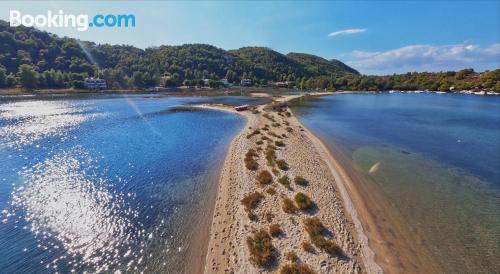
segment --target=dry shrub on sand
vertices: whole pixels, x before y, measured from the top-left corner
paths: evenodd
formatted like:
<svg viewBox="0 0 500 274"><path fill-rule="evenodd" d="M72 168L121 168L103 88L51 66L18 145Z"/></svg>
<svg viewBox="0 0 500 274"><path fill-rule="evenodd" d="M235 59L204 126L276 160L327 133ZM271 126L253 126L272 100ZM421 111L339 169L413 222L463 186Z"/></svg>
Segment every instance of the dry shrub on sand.
<svg viewBox="0 0 500 274"><path fill-rule="evenodd" d="M271 195L275 195L276 193L276 189L273 187L269 187L271 188L266 189L266 192Z"/></svg>
<svg viewBox="0 0 500 274"><path fill-rule="evenodd" d="M285 160L281 159L277 160L275 162L279 169L284 170L288 170L289 168L289 167Z"/></svg>
<svg viewBox="0 0 500 274"><path fill-rule="evenodd" d="M247 245L249 249L250 253L250 261L256 265L262 267L270 264L274 259L273 253L274 247L273 247L271 238L267 231L261 229L260 231L256 232L251 236L247 237Z"/></svg>
<svg viewBox="0 0 500 274"><path fill-rule="evenodd" d="M326 229L319 219L319 218L315 217L310 218L306 218L302 221L304 222L306 232L309 234L311 242L317 247L330 255L335 256L342 255L343 251L333 240L329 240L324 237L324 233Z"/></svg>
<svg viewBox="0 0 500 274"><path fill-rule="evenodd" d="M246 195L241 201L241 202L245 207L246 210L249 211L252 209L256 208L260 202L264 197L261 193L257 192L253 192L253 193Z"/></svg>
<svg viewBox="0 0 500 274"><path fill-rule="evenodd" d="M287 213L291 214L296 213L298 209L297 208L291 199L287 198L284 198L282 208L285 213Z"/></svg>
<svg viewBox="0 0 500 274"><path fill-rule="evenodd" d="M279 147L281 147L285 146L285 145L283 141L281 141L277 140L279 141L275 141L275 145Z"/></svg>
<svg viewBox="0 0 500 274"><path fill-rule="evenodd" d="M304 186L304 187L309 185L309 181L304 178L300 176L296 176L294 179L295 184L302 186Z"/></svg>
<svg viewBox="0 0 500 274"><path fill-rule="evenodd" d="M292 262L298 262L299 260L298 256L297 255L294 251L289 251L285 253L284 252L284 257L288 260Z"/></svg>
<svg viewBox="0 0 500 274"><path fill-rule="evenodd" d="M302 248L307 252L310 253L314 253L315 251L315 250L311 243L307 242L303 242L302 244Z"/></svg>
<svg viewBox="0 0 500 274"><path fill-rule="evenodd" d="M291 263L293 264L289 264L282 267L280 271L280 274L314 274L316 273L307 266L307 265L300 263Z"/></svg>
<svg viewBox="0 0 500 274"><path fill-rule="evenodd" d="M290 185L290 181L288 176L286 175L284 175L278 179L278 182L287 188L287 189L291 189Z"/></svg>
<svg viewBox="0 0 500 274"><path fill-rule="evenodd" d="M283 232L279 224L273 224L269 226L269 233L272 237L276 237L280 236Z"/></svg>
<svg viewBox="0 0 500 274"><path fill-rule="evenodd" d="M305 194L301 192L300 192L295 195L294 199L296 203L298 208L301 210L307 210L313 207L314 204L310 198L310 197Z"/></svg>
<svg viewBox="0 0 500 274"><path fill-rule="evenodd" d="M257 174L256 179L261 185L271 184L273 180L272 176L270 172L266 170L262 170Z"/></svg>

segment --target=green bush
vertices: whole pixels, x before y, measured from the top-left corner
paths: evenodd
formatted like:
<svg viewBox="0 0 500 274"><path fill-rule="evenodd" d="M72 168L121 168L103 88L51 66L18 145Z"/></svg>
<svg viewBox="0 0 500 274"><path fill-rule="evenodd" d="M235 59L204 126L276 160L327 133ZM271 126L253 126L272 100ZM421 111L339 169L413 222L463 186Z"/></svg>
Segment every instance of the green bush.
<svg viewBox="0 0 500 274"><path fill-rule="evenodd" d="M310 198L305 194L301 192L300 192L295 195L294 199L296 203L298 208L301 210L307 210L311 208L314 204Z"/></svg>

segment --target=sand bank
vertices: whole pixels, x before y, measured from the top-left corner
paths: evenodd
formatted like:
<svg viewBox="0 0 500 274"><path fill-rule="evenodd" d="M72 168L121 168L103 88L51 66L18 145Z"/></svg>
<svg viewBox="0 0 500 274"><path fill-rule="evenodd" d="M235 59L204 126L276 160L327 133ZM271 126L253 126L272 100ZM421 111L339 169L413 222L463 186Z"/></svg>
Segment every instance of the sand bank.
<svg viewBox="0 0 500 274"><path fill-rule="evenodd" d="M349 197L342 174L337 171L336 166L327 150L317 138L305 129L293 115L280 115L276 112L264 110L264 106L260 106L257 113L250 111L239 112L247 118L247 124L232 141L221 172L205 266L205 273L271 273L290 263L285 257L285 253L292 251L298 256L299 262L307 265L317 273L380 273L381 269L374 261L374 257L360 223L355 209ZM275 262L265 267L258 267L251 263L246 239L259 229L268 229L270 224L279 224L284 234L271 240L275 249ZM337 243L343 250L344 256L332 256L316 248L315 253L305 252L301 243L310 241L309 235L305 232L302 219L312 216L318 217L328 230L329 238ZM277 147L276 158L286 160L289 170L279 170L279 174L273 174L273 184L265 186L260 185L255 179L257 172L264 170L272 171L272 167L266 163L264 152L268 139L259 144L263 136L273 141L285 142L285 147ZM318 206L312 211L289 214L282 211L282 199L287 197L292 199L297 192L302 192L309 196ZM240 201L247 195L256 191L262 193L265 197L252 212L257 216L257 220L251 220ZM250 148L258 151L258 171L246 169L244 161L245 155ZM291 179L291 190L276 182L277 178L286 175ZM299 175L310 181L308 186L295 185L292 179ZM273 97L275 101L281 102L297 98L298 96ZM265 191L272 187L277 193L271 195ZM217 109L232 110L221 106L210 106ZM249 135L256 129L260 129L260 133ZM274 122L264 116L272 115ZM269 130L262 130L267 123Z"/></svg>

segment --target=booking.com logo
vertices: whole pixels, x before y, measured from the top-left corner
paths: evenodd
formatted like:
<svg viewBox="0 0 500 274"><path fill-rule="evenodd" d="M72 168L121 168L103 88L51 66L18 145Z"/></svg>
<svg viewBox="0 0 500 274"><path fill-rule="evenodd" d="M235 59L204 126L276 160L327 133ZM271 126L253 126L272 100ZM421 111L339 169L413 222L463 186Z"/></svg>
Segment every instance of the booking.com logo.
<svg viewBox="0 0 500 274"><path fill-rule="evenodd" d="M63 27L71 27L75 28L79 31L86 31L90 28L105 28L103 27L114 28L118 27L121 28L135 27L136 22L135 15L127 14L128 15L102 14L96 14L90 20L90 16L86 14L65 14L62 9L55 13L49 10L46 14L39 14L34 16L29 14L23 14L17 10L10 10L10 26L15 27L22 25L29 27L52 27L56 28Z"/></svg>

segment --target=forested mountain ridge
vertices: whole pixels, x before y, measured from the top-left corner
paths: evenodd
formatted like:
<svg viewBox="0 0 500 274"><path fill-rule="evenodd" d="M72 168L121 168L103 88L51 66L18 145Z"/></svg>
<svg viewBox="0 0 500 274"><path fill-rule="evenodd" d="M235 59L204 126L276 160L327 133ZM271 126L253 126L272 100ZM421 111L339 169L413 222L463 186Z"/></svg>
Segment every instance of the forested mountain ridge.
<svg viewBox="0 0 500 274"><path fill-rule="evenodd" d="M83 88L83 78L90 76L97 76L105 79L109 88L116 89L141 89L162 84L170 87L184 85L203 85L202 79L219 79L226 78L233 83L238 83L241 78L251 78L254 85L265 85L272 81L294 81L291 85L301 89L353 90L369 91L390 90L439 90L443 91L462 90L488 90L500 92L500 69L482 72L476 72L471 69L465 69L458 71L409 73L380 76L360 75L356 70L337 60L329 60L309 54L301 53L289 53L285 55L268 48L260 47L246 47L234 50L226 50L204 44L188 44L177 46L164 46L141 49L126 45L98 44L55 35L32 28L22 27L10 27L7 22L0 20L0 89L21 86L28 89L61 88Z"/></svg>
<svg viewBox="0 0 500 274"><path fill-rule="evenodd" d="M100 44L58 36L32 28L22 27L10 27L6 21L0 21L0 69L4 69L5 79L10 75L14 76L19 73L21 65L28 65L43 77L46 71L52 74L58 73L60 77L78 80L85 76L100 76L106 78L114 88L128 88L131 83L137 87L157 85L159 77L170 76L172 85L181 85L184 80L215 79L228 78L230 82L238 82L243 78L251 78L255 83L262 84L272 81L292 81L306 77L315 77L330 73L340 74L357 72L339 61L337 65L332 63L330 70L310 70L311 64L302 62L267 48L255 47L249 47L227 51L210 45L200 44L187 44L179 46L164 46L148 48L144 50L132 46ZM49 85L41 81L38 86ZM10 83L16 79L9 79Z"/></svg>

